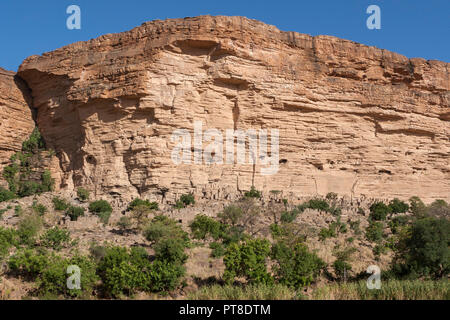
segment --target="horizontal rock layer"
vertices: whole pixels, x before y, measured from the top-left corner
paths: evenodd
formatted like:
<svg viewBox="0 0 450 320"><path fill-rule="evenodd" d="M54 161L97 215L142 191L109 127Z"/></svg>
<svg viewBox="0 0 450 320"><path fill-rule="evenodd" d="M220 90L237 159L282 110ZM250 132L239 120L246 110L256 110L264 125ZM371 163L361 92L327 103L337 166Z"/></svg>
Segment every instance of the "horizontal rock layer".
<svg viewBox="0 0 450 320"><path fill-rule="evenodd" d="M9 162L10 156L21 150L22 142L28 138L35 126L30 107L31 101L28 95L26 86L21 80L16 78L14 72L4 70L0 68L0 181L2 175L3 167Z"/></svg>
<svg viewBox="0 0 450 320"><path fill-rule="evenodd" d="M448 63L407 58L395 53L328 36L313 37L293 32L283 32L272 26L242 17L201 17L148 22L128 32L105 35L87 42L79 42L45 54L25 59L18 72L32 90L33 105L37 110L37 122L48 146L57 151L63 187L72 189L83 184L99 195L130 197L138 195L172 200L183 193L191 192L200 197L214 198L235 197L253 185L261 191L280 190L285 194L312 195L333 192L340 194L407 198L416 194L427 200L439 198L450 199L450 91ZM260 175L261 164L175 164L170 157L176 142L170 139L175 129L193 130L195 121L202 121L204 130L214 128L223 132L228 129L278 129L280 137L280 166L277 174L269 176Z"/></svg>

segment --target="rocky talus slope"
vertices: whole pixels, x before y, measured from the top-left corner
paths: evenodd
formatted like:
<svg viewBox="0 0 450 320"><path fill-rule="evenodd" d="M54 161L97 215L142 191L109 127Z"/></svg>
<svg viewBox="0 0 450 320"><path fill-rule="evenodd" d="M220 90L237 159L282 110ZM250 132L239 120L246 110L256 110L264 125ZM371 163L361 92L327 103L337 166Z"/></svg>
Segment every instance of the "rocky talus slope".
<svg viewBox="0 0 450 320"><path fill-rule="evenodd" d="M30 134L35 126L32 116L31 110L29 106L31 102L30 98L27 94L27 89L25 84L15 77L15 73L0 68L0 173L5 164L8 163L10 156L21 150L22 143Z"/></svg>
<svg viewBox="0 0 450 320"><path fill-rule="evenodd" d="M439 198L450 200L450 88L448 63L417 58L410 59L395 53L328 36L313 37L293 32L283 32L272 26L242 17L201 17L148 22L128 32L105 35L89 41L76 43L42 55L28 57L17 72L31 90L39 128L49 147L57 151L59 166L55 173L61 177L61 187L71 189L84 185L98 196L110 195L131 198L138 195L152 199L172 201L182 193L192 192L197 196L211 199L234 198L253 185L267 194L271 190L283 191L283 196L325 194L331 191L342 195L384 198L419 196L428 201ZM188 129L192 134L195 121L202 121L203 130L215 128L222 132L229 129L279 130L279 171L274 175L260 175L262 164L175 164L170 157L176 142L171 139L174 129ZM12 106L22 116L21 102L17 98ZM1 131L5 132L5 119L0 108ZM27 121L23 130L31 130Z"/></svg>

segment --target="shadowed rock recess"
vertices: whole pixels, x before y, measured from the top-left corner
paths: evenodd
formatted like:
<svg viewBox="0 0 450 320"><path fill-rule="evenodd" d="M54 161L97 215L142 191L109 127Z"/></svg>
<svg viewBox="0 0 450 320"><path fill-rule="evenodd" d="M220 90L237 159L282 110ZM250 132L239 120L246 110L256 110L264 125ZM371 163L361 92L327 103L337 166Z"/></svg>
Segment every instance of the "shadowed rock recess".
<svg viewBox="0 0 450 320"><path fill-rule="evenodd" d="M253 185L266 194L273 190L283 191L284 196L308 196L333 192L343 195L385 198L419 196L426 200L450 199L450 150L449 63L413 58L329 36L312 37L304 34L279 31L276 27L242 17L201 17L148 22L128 32L105 35L89 41L76 43L42 55L29 57L19 68L18 76L26 82L32 93L33 108L37 109L37 123L48 147L56 150L60 167L53 173L61 177L61 187L71 189L84 185L98 196L131 198L138 195L151 199L172 201L181 194L191 192L199 198L233 199ZM261 176L259 165L244 164L174 164L170 156L175 143L170 138L175 129L186 129L193 133L194 121L203 121L203 129L278 129L280 134L280 166L277 175ZM15 89L0 95L1 139L0 152L18 149L15 129L31 131L30 113L16 121L14 112L5 111L5 106L21 115L26 113L21 100L15 98ZM11 131L4 125L8 122L16 122Z"/></svg>

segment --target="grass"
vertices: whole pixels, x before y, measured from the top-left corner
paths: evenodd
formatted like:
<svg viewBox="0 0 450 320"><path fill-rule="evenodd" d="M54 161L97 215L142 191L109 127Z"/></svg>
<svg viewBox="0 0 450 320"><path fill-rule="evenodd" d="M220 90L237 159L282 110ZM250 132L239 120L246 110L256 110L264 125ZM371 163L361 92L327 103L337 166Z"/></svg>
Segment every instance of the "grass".
<svg viewBox="0 0 450 320"><path fill-rule="evenodd" d="M317 300L450 300L450 283L448 280L434 281L410 280L391 280L387 281L382 281L380 290L368 290L365 281L335 284L316 289L313 293L312 299Z"/></svg>
<svg viewBox="0 0 450 320"><path fill-rule="evenodd" d="M239 286L227 285L223 286L219 285L214 285L201 288L197 291L189 294L188 299L191 300L290 300L299 299L299 298L295 290L289 288L283 285L276 284L272 286L262 285L253 285Z"/></svg>

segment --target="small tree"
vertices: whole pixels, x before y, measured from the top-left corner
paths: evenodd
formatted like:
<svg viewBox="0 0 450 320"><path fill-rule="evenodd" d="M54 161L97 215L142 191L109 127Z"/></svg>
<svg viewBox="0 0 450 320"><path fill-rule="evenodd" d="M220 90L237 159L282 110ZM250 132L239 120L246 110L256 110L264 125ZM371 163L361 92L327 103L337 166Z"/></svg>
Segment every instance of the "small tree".
<svg viewBox="0 0 450 320"><path fill-rule="evenodd" d="M89 211L92 213L96 214L104 224L107 224L109 220L110 216L112 212L112 208L110 204L105 200L99 200L92 202L89 206Z"/></svg>
<svg viewBox="0 0 450 320"><path fill-rule="evenodd" d="M90 194L88 190L81 187L77 189L77 195L80 201L84 202L89 200L89 198Z"/></svg>

